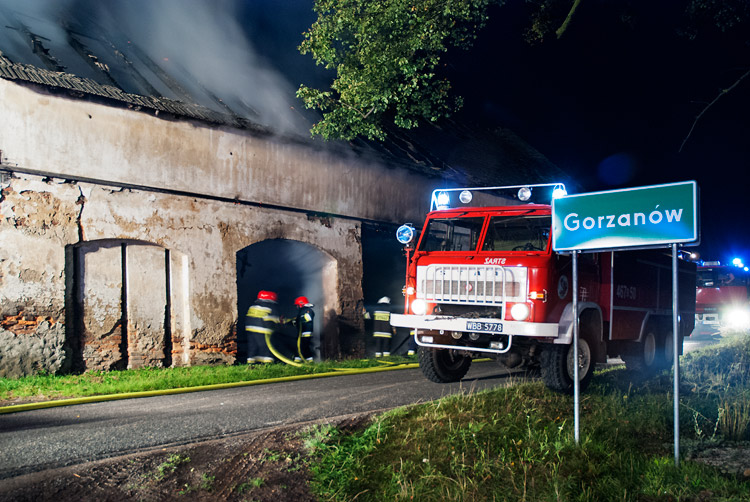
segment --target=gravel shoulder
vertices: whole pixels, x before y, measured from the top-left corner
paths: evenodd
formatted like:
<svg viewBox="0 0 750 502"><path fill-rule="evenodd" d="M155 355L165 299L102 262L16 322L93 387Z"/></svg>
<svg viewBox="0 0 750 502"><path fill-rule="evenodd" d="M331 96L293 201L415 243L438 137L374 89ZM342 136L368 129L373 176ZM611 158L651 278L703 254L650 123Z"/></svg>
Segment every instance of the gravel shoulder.
<svg viewBox="0 0 750 502"><path fill-rule="evenodd" d="M311 502L316 501L308 487L310 476L307 464L307 453L298 433L305 428L323 422L347 430L359 428L370 420L371 414L341 417L320 422L282 427L181 446L148 451L0 480L0 502L14 502L71 501L91 502L132 500L145 501L278 501Z"/></svg>

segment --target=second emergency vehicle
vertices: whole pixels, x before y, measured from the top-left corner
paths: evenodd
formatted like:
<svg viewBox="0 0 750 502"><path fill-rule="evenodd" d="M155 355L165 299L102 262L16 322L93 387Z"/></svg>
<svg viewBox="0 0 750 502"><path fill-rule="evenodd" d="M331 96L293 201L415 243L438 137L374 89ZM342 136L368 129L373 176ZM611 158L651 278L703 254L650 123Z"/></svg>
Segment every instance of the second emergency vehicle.
<svg viewBox="0 0 750 502"><path fill-rule="evenodd" d="M697 267L695 328L694 335L713 335L717 334L747 331L750 327L750 275L743 267L723 265L719 262L704 262Z"/></svg>

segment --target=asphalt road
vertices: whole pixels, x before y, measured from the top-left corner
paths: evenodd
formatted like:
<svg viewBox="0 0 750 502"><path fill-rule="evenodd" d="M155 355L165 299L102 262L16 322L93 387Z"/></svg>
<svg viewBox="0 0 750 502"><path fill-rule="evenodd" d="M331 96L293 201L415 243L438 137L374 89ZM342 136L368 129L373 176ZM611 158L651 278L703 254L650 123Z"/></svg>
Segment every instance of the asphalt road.
<svg viewBox="0 0 750 502"><path fill-rule="evenodd" d="M474 391L506 384L509 379L507 370L493 362L475 363L464 380L454 384L436 384L426 380L418 369L344 376L166 396L132 399L54 408L0 415L0 479L37 471L81 463L158 447L183 444L271 427L384 409L433 400L453 393Z"/></svg>
<svg viewBox="0 0 750 502"><path fill-rule="evenodd" d="M426 380L419 369L413 369L316 379L156 397L141 398L45 409L0 415L0 480L27 473L82 463L149 449L190 443L203 440L224 437L260 429L388 409L414 403L426 402L459 392L469 392L508 384L511 378L506 369L493 362L474 363L465 380L454 384L437 384ZM685 340L685 352L714 343L716 339L706 338ZM623 364L618 358L609 364Z"/></svg>

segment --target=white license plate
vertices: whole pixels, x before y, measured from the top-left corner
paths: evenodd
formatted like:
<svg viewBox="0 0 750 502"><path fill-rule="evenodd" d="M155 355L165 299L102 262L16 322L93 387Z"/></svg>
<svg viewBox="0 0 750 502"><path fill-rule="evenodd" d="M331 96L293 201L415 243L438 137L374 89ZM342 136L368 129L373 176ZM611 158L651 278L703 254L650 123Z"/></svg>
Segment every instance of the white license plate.
<svg viewBox="0 0 750 502"><path fill-rule="evenodd" d="M466 321L466 331L479 332L483 332L500 333L503 331L503 327L502 323L477 322L475 321Z"/></svg>

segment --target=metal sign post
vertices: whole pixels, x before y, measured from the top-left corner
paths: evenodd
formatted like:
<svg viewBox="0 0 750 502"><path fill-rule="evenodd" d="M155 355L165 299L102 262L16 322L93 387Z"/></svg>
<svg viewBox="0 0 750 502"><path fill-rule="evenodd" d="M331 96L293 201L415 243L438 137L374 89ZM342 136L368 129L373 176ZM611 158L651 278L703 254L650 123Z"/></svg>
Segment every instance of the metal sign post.
<svg viewBox="0 0 750 502"><path fill-rule="evenodd" d="M674 402L673 406L674 436L674 450L675 466L679 466L679 339L678 290L678 259L677 244L672 244L672 270L673 274L672 281L672 300L673 306L672 310L673 318L673 337L673 386Z"/></svg>
<svg viewBox="0 0 750 502"><path fill-rule="evenodd" d="M573 334L574 374L573 384L574 392L574 436L576 444L579 444L580 434L579 432L580 428L579 412L580 404L579 366L578 357L579 335L578 308L578 251L572 252L572 277L573 299L573 310L574 314L573 327Z"/></svg>
<svg viewBox="0 0 750 502"><path fill-rule="evenodd" d="M572 253L573 299L574 403L574 428L575 442L579 444L579 376L578 357L579 335L578 310L578 264L577 255L582 251L594 252L627 249L644 249L670 246L672 250L672 289L674 388L674 445L675 465L679 465L679 310L677 244L696 245L699 239L698 226L697 184L693 181L669 184L565 196L552 200L552 237L553 249L557 252Z"/></svg>

